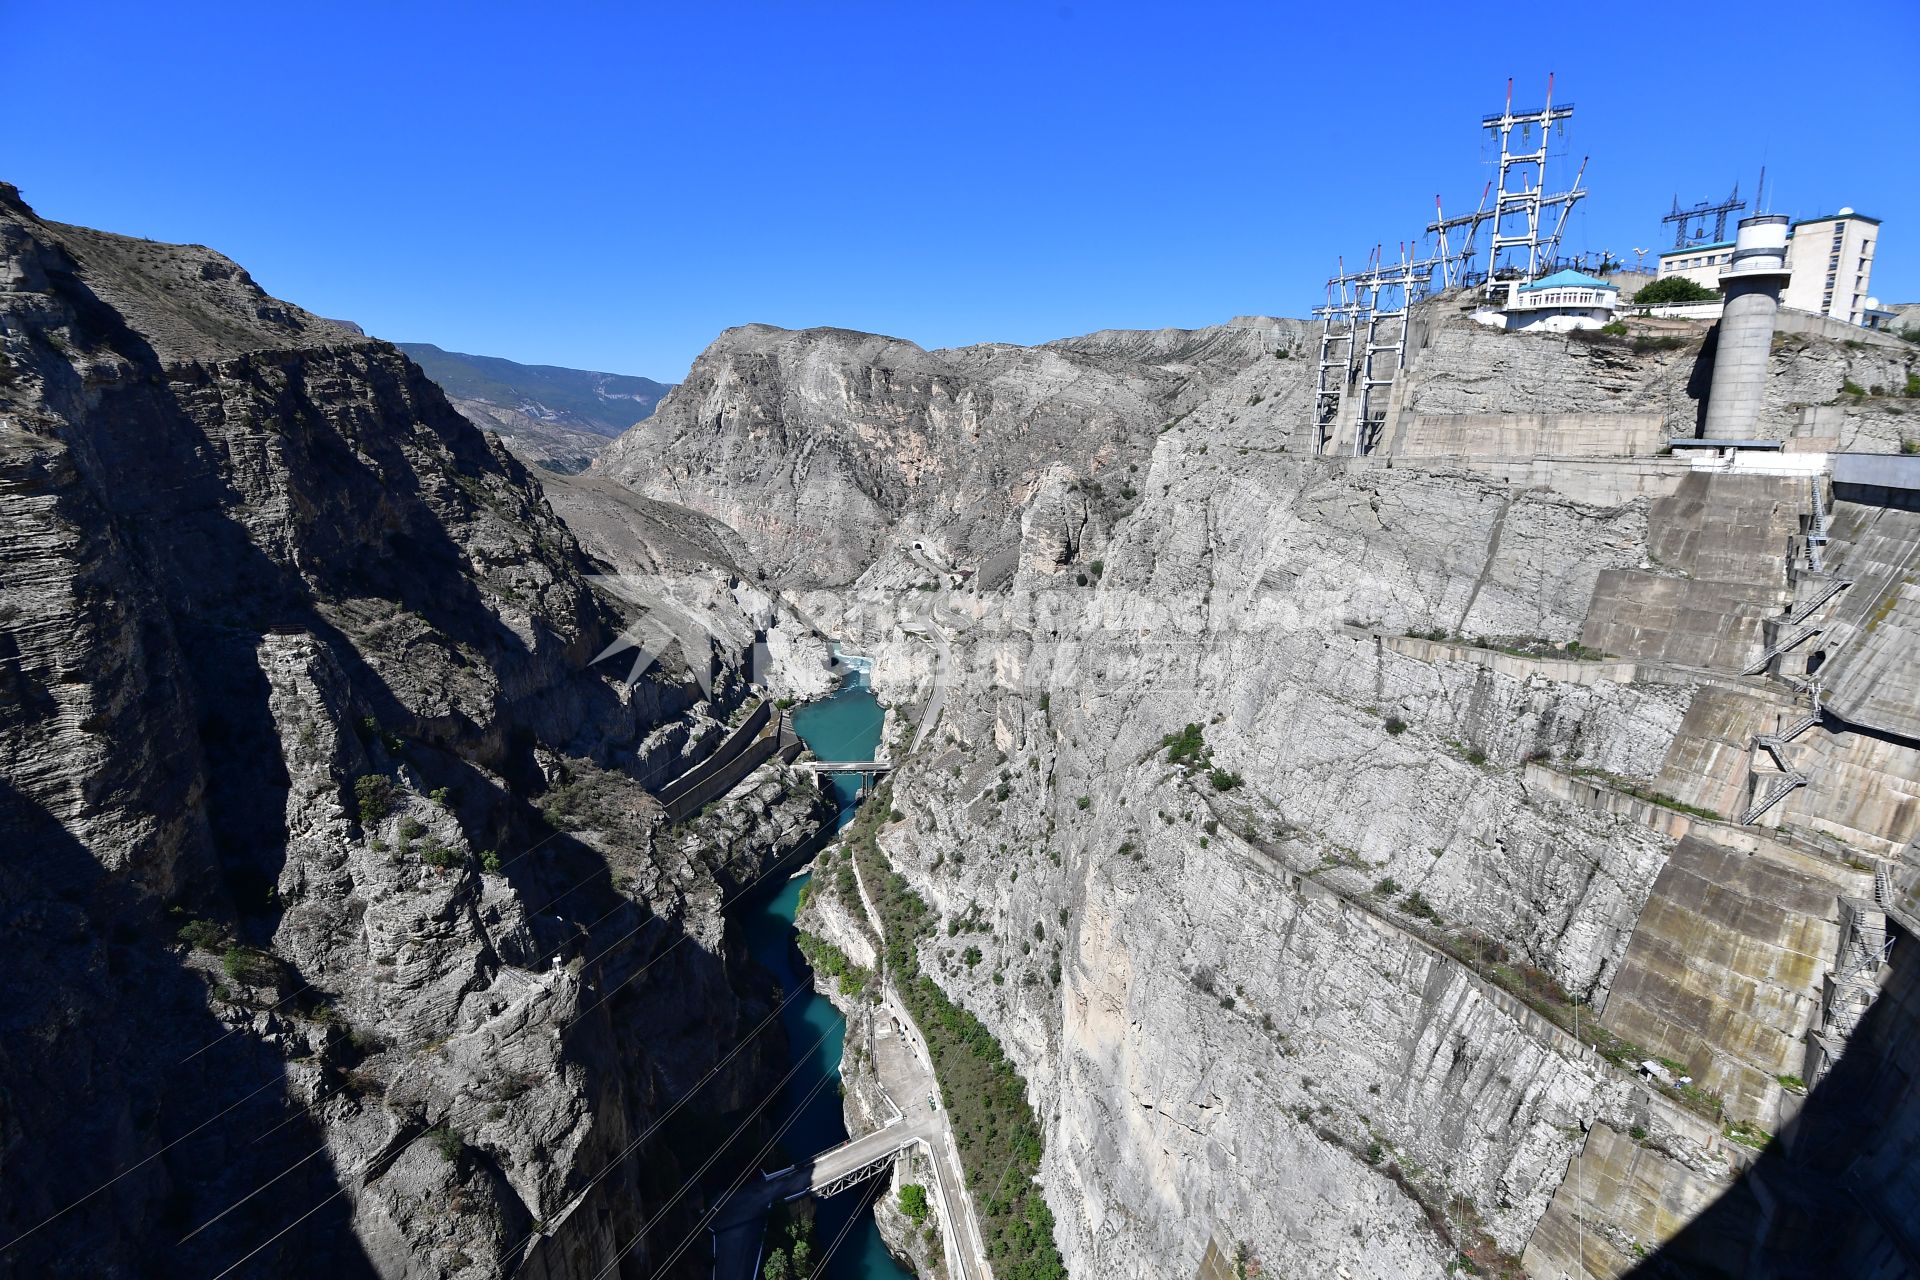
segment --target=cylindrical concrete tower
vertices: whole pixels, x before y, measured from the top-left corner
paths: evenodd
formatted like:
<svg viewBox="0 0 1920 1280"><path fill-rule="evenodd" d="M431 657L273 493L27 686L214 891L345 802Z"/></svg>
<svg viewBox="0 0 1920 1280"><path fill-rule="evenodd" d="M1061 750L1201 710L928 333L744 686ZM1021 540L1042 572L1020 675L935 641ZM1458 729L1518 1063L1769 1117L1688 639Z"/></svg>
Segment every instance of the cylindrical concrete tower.
<svg viewBox="0 0 1920 1280"><path fill-rule="evenodd" d="M1785 215L1761 215L1740 220L1732 260L1720 280L1725 299L1704 427L1706 439L1751 439L1762 407L1774 323L1781 293L1789 277L1785 260L1790 221Z"/></svg>

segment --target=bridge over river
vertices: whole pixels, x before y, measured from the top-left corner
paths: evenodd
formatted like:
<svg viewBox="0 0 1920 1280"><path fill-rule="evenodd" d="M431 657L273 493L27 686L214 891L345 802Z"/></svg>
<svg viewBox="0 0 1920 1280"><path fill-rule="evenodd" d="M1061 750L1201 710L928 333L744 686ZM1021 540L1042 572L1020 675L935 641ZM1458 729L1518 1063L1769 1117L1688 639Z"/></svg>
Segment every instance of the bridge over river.
<svg viewBox="0 0 1920 1280"><path fill-rule="evenodd" d="M720 1205L709 1227L714 1236L715 1280L756 1280L767 1217L774 1204L808 1194L828 1198L871 1178L888 1176L897 1160L915 1146L922 1146L934 1169L932 1192L945 1238L948 1273L960 1280L990 1280L972 1207L944 1113L937 1107L937 1084L920 1045L911 1036L898 1012L893 1012L875 1029L874 1063L886 1095L901 1115L884 1127L835 1146L772 1176L759 1178L740 1188Z"/></svg>

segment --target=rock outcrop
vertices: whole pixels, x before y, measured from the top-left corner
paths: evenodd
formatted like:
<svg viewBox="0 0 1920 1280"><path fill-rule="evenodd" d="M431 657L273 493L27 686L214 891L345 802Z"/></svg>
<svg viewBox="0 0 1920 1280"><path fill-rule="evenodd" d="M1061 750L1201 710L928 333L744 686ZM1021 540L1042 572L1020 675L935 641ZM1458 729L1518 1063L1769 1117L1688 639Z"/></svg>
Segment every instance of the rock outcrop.
<svg viewBox="0 0 1920 1280"><path fill-rule="evenodd" d="M771 764L705 824L671 829L648 792L714 740L745 691L746 649L692 620L676 664L624 682L624 664L593 665L634 607L593 589L591 565L520 463L475 427L395 348L271 298L220 254L48 223L0 187L0 760L0 883L12 959L0 1013L0 1272L21 1275L227 1274L588 1275L628 1248L631 1269L648 1269L691 1227L690 1201L652 1223L685 1170L664 1144L629 1159L647 1128L698 1087L688 1115L723 1113L759 1087L779 1041L742 1043L767 1006L764 984L731 958L721 900L830 817L815 788Z"/></svg>
<svg viewBox="0 0 1920 1280"><path fill-rule="evenodd" d="M1847 762L1781 808L1813 830L1742 827L1749 738L1793 717L1793 685L1745 673L1780 627L1806 563L1807 481L1702 474L1653 450L1694 421L1710 345L1699 331L1641 344L1488 333L1438 301L1422 310L1422 342L1376 457L1311 457L1311 376L1299 326L1259 320L1188 334L1103 334L1024 351L994 346L939 352L843 331L731 330L702 357L687 383L606 455L608 475L727 522L775 585L841 584L815 610L875 663L875 689L917 724L897 738L883 853L935 915L919 967L989 1027L1023 1072L1047 1135L1042 1180L1073 1275L1191 1276L1239 1255L1278 1275L1442 1276L1469 1262L1502 1273L1620 1275L1668 1241L1688 1259L1685 1224L1742 1194L1753 1150L1797 1113L1788 1052L1824 1014L1819 981L1844 899L1867 891L1856 862L1909 841L1902 804L1861 807L1846 779L1860 769L1907 795L1909 767L1820 729L1805 749ZM1896 351L1808 335L1777 343L1767 434L1811 437L1795 447L1896 448L1875 404L1840 403L1844 380L1893 378ZM1784 1259L1806 1257L1789 1221L1728 1213L1725 1228ZM1674 955L1687 912L1712 955ZM1740 863L1732 894L1686 869ZM1890 1163L1913 1123L1907 1114L1877 1150ZM1448 443L1393 451L1420 430ZM1557 447L1515 453L1530 431Z"/></svg>

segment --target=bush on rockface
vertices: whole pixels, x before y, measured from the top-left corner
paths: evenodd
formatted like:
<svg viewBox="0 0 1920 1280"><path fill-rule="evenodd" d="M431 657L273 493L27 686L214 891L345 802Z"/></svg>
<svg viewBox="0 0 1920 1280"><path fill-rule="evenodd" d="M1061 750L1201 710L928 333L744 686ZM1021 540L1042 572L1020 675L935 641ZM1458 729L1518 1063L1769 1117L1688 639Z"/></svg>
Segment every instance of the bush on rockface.
<svg viewBox="0 0 1920 1280"><path fill-rule="evenodd" d="M377 775L365 775L355 781L354 788L360 823L363 827L373 825L391 813L395 792L394 784L387 778Z"/></svg>

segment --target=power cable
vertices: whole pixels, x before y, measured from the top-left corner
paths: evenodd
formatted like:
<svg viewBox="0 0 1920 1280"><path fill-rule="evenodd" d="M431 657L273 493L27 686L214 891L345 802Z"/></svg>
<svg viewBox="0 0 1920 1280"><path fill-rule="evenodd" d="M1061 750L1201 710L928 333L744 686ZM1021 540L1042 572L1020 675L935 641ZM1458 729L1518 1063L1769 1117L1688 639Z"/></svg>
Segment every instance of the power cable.
<svg viewBox="0 0 1920 1280"><path fill-rule="evenodd" d="M833 1076L823 1074L787 1118L696 1223L693 1229L658 1268L656 1276L665 1275L716 1215L721 1207L741 1188ZM595 1273L591 1280L601 1280L613 1270L672 1206L719 1157L734 1138L730 1138L727 1144L723 1144L661 1209L611 1260ZM740 1129L736 1129L735 1138L744 1128L745 1121Z"/></svg>
<svg viewBox="0 0 1920 1280"><path fill-rule="evenodd" d="M822 1280L829 1262L864 1214L870 1211L884 1183L876 1176L863 1197L863 1201L843 1225L831 1244L809 1275L808 1280Z"/></svg>

